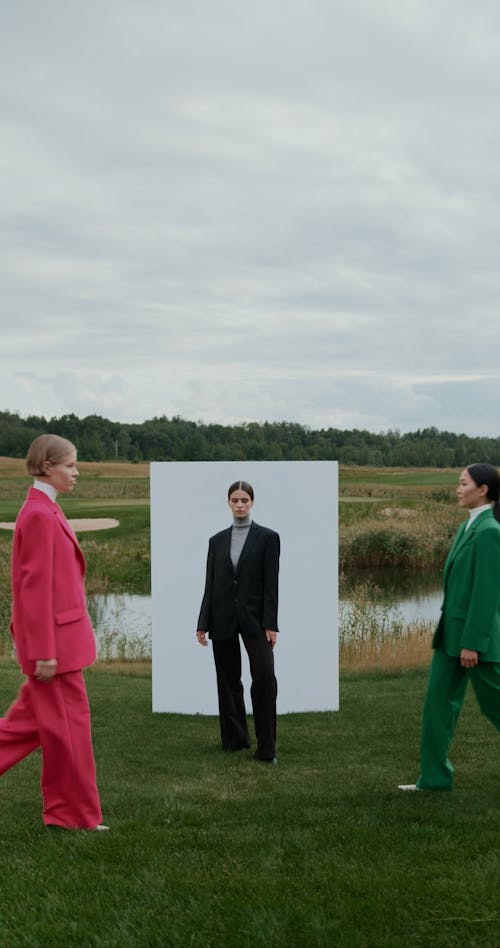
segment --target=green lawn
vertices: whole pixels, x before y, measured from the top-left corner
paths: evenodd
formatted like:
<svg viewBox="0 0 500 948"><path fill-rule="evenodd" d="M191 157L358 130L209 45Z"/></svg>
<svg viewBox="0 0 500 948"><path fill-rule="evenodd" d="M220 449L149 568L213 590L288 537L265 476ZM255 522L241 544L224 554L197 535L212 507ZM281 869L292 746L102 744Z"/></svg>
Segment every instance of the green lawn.
<svg viewBox="0 0 500 948"><path fill-rule="evenodd" d="M342 467L339 472L339 482L341 487L353 484L385 484L397 486L401 485L405 486L442 487L456 486L461 469L439 468L424 469L410 467L404 468L355 467Z"/></svg>
<svg viewBox="0 0 500 948"><path fill-rule="evenodd" d="M480 716L472 698L468 697L453 748L458 784L453 794L402 794L395 785L416 778L420 713L426 672L348 677L341 681L341 713L287 715L279 719L279 766L271 767L254 762L250 753L224 754L219 750L216 718L151 714L149 673L139 666L129 674L97 666L86 674L93 713L94 740L104 817L113 829L105 834L47 832L41 825L37 753L1 779L2 823L0 918L0 946L159 946L185 948L313 948L317 946L497 946L500 942L498 863L500 826L497 735ZM14 695L21 678L14 665L0 664L2 711Z"/></svg>

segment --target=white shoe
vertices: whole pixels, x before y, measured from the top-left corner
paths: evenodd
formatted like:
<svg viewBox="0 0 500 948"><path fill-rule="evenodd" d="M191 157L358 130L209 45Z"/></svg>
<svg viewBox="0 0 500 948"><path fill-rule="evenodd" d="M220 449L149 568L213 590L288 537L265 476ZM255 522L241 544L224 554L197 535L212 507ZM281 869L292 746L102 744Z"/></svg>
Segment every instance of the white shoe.
<svg viewBox="0 0 500 948"><path fill-rule="evenodd" d="M106 831L111 830L109 826L102 824L98 825L94 827L69 827L63 826L59 824L46 824L46 828L51 829L74 832L77 831Z"/></svg>
<svg viewBox="0 0 500 948"><path fill-rule="evenodd" d="M403 791L418 791L421 789L415 784L411 784L407 785L398 785L398 789L402 790Z"/></svg>

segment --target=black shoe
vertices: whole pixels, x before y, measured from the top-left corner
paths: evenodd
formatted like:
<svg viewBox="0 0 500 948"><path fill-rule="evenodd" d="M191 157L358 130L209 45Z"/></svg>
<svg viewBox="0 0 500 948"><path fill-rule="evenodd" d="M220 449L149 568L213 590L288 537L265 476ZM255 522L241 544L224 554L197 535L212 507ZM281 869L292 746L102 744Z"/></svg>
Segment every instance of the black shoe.
<svg viewBox="0 0 500 948"><path fill-rule="evenodd" d="M255 754L254 756L256 760L262 763L271 764L275 765L278 764L278 759L275 755L271 758L262 758Z"/></svg>

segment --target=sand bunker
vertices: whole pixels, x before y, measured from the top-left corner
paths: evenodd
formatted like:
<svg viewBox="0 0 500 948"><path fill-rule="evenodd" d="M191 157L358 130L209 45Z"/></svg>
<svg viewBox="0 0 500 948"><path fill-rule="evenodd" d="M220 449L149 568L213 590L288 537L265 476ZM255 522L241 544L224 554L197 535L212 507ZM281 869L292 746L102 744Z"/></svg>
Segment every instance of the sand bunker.
<svg viewBox="0 0 500 948"><path fill-rule="evenodd" d="M119 526L119 521L111 518L88 518L86 519L71 519L68 521L75 532L94 531L115 528Z"/></svg>
<svg viewBox="0 0 500 948"><path fill-rule="evenodd" d="M86 519L71 519L68 521L75 532L94 531L115 528L119 526L119 521L111 518L88 518ZM0 522L0 529L13 530L16 523Z"/></svg>

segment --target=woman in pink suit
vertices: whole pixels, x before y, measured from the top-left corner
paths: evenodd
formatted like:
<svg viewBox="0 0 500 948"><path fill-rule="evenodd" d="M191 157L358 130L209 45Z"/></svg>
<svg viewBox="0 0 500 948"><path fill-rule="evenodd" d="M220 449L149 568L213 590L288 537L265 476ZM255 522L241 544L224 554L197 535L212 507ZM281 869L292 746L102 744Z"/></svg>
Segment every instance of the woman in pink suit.
<svg viewBox="0 0 500 948"><path fill-rule="evenodd" d="M12 555L12 580L13 602L11 626L18 662L27 677L16 700L0 723L0 775L41 745L43 817L45 825L73 829L104 830L97 788L90 727L90 715L82 668L93 663L96 656L95 639L86 607L84 586L85 560L76 537L56 501L58 493L71 493L78 477L76 450L70 442L58 436L47 434L39 437L30 446L26 460L27 470L35 479L16 521Z"/></svg>

